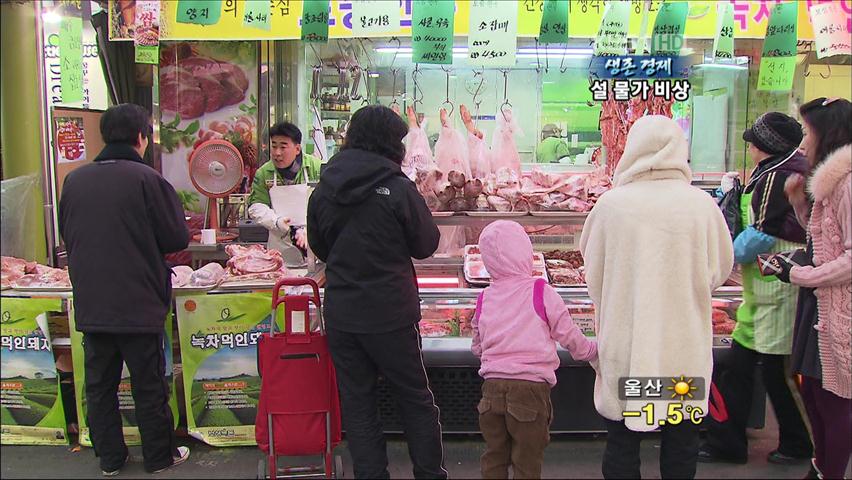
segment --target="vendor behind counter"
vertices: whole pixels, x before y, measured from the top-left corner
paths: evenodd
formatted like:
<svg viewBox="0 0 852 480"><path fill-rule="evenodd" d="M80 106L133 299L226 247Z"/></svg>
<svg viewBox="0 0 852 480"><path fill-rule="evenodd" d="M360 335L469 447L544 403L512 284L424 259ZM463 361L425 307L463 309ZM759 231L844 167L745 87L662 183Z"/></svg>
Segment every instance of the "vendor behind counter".
<svg viewBox="0 0 852 480"><path fill-rule="evenodd" d="M301 146L302 134L298 127L288 122L280 122L272 126L269 131L270 141L270 160L256 171L249 200L249 218L270 231L268 248L280 250L286 256L293 248L293 244L304 250L306 246L306 238L303 221L294 217L293 211L307 212L308 182L319 180L321 163L318 158L303 152ZM303 212L299 217L305 218Z"/></svg>
<svg viewBox="0 0 852 480"><path fill-rule="evenodd" d="M546 124L542 130L542 140L536 148L536 163L554 163L569 155L569 148L566 142L560 138L561 131L555 124Z"/></svg>

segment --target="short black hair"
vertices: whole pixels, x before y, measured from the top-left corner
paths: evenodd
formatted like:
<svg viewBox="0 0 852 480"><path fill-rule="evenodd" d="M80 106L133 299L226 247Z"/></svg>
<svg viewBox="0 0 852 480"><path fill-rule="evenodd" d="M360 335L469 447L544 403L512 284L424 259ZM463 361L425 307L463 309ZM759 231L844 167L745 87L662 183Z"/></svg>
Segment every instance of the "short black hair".
<svg viewBox="0 0 852 480"><path fill-rule="evenodd" d="M399 115L389 108L381 105L369 105L358 110L352 117L348 127L342 150L351 149L358 149L374 153L383 156L400 165L405 158L405 146L402 141L408 132L408 126Z"/></svg>
<svg viewBox="0 0 852 480"><path fill-rule="evenodd" d="M301 144L302 140L302 134L300 129L295 125L286 121L275 123L269 130L269 136L270 142L273 136L283 136L289 138L296 144Z"/></svg>
<svg viewBox="0 0 852 480"><path fill-rule="evenodd" d="M147 138L152 134L151 117L149 113L144 107L134 104L124 103L108 108L100 118L100 130L103 141L107 144L127 144L133 146L137 145L139 134Z"/></svg>
<svg viewBox="0 0 852 480"><path fill-rule="evenodd" d="M839 148L852 142L852 132L849 127L852 122L852 103L845 99L828 99L824 97L820 97L802 105L799 110L802 117L809 127L808 135L816 135L818 139L817 145L814 152L807 152L812 161L812 168L823 162L829 155Z"/></svg>

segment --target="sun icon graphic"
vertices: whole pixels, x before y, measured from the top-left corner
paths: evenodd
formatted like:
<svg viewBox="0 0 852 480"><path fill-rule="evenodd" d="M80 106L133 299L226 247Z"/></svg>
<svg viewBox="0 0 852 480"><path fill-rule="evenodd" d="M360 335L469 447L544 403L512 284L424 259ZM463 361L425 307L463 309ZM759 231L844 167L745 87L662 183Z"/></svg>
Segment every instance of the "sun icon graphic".
<svg viewBox="0 0 852 480"><path fill-rule="evenodd" d="M686 378L683 374L678 378L670 378L672 385L667 387L668 390L673 392L670 398L674 399L679 396L681 402L687 397L691 399L694 397L691 392L698 389L696 386L692 385L694 380L693 378Z"/></svg>

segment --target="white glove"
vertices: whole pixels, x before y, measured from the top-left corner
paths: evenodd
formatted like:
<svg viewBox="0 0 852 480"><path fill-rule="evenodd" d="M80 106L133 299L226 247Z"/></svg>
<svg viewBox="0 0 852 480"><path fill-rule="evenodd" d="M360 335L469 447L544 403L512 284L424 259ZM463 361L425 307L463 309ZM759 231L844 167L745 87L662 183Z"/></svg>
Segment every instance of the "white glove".
<svg viewBox="0 0 852 480"><path fill-rule="evenodd" d="M738 179L740 175L739 172L732 171L724 174L721 180L720 187L723 194L727 193L734 188L735 183L735 179Z"/></svg>
<svg viewBox="0 0 852 480"><path fill-rule="evenodd" d="M296 244L299 248L306 249L308 244L307 239L307 235L305 227L301 227L296 230L295 238Z"/></svg>
<svg viewBox="0 0 852 480"><path fill-rule="evenodd" d="M267 205L260 203L255 203L250 206L248 211L249 217L257 223L271 231L282 235L286 233L289 237L289 218L283 217L278 215Z"/></svg>

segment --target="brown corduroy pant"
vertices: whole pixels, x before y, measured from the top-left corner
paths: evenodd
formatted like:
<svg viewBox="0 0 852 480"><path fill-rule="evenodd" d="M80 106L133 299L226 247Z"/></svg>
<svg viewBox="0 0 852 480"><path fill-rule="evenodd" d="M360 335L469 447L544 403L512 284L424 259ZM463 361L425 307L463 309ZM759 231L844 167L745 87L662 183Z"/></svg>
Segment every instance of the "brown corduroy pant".
<svg viewBox="0 0 852 480"><path fill-rule="evenodd" d="M552 419L551 388L548 383L505 379L485 379L482 388L482 398L478 406L480 429L486 443L486 450L481 459L481 473L483 478L490 479L508 478L508 471L511 464L514 478L540 478L544 451L550 440L549 429Z"/></svg>

